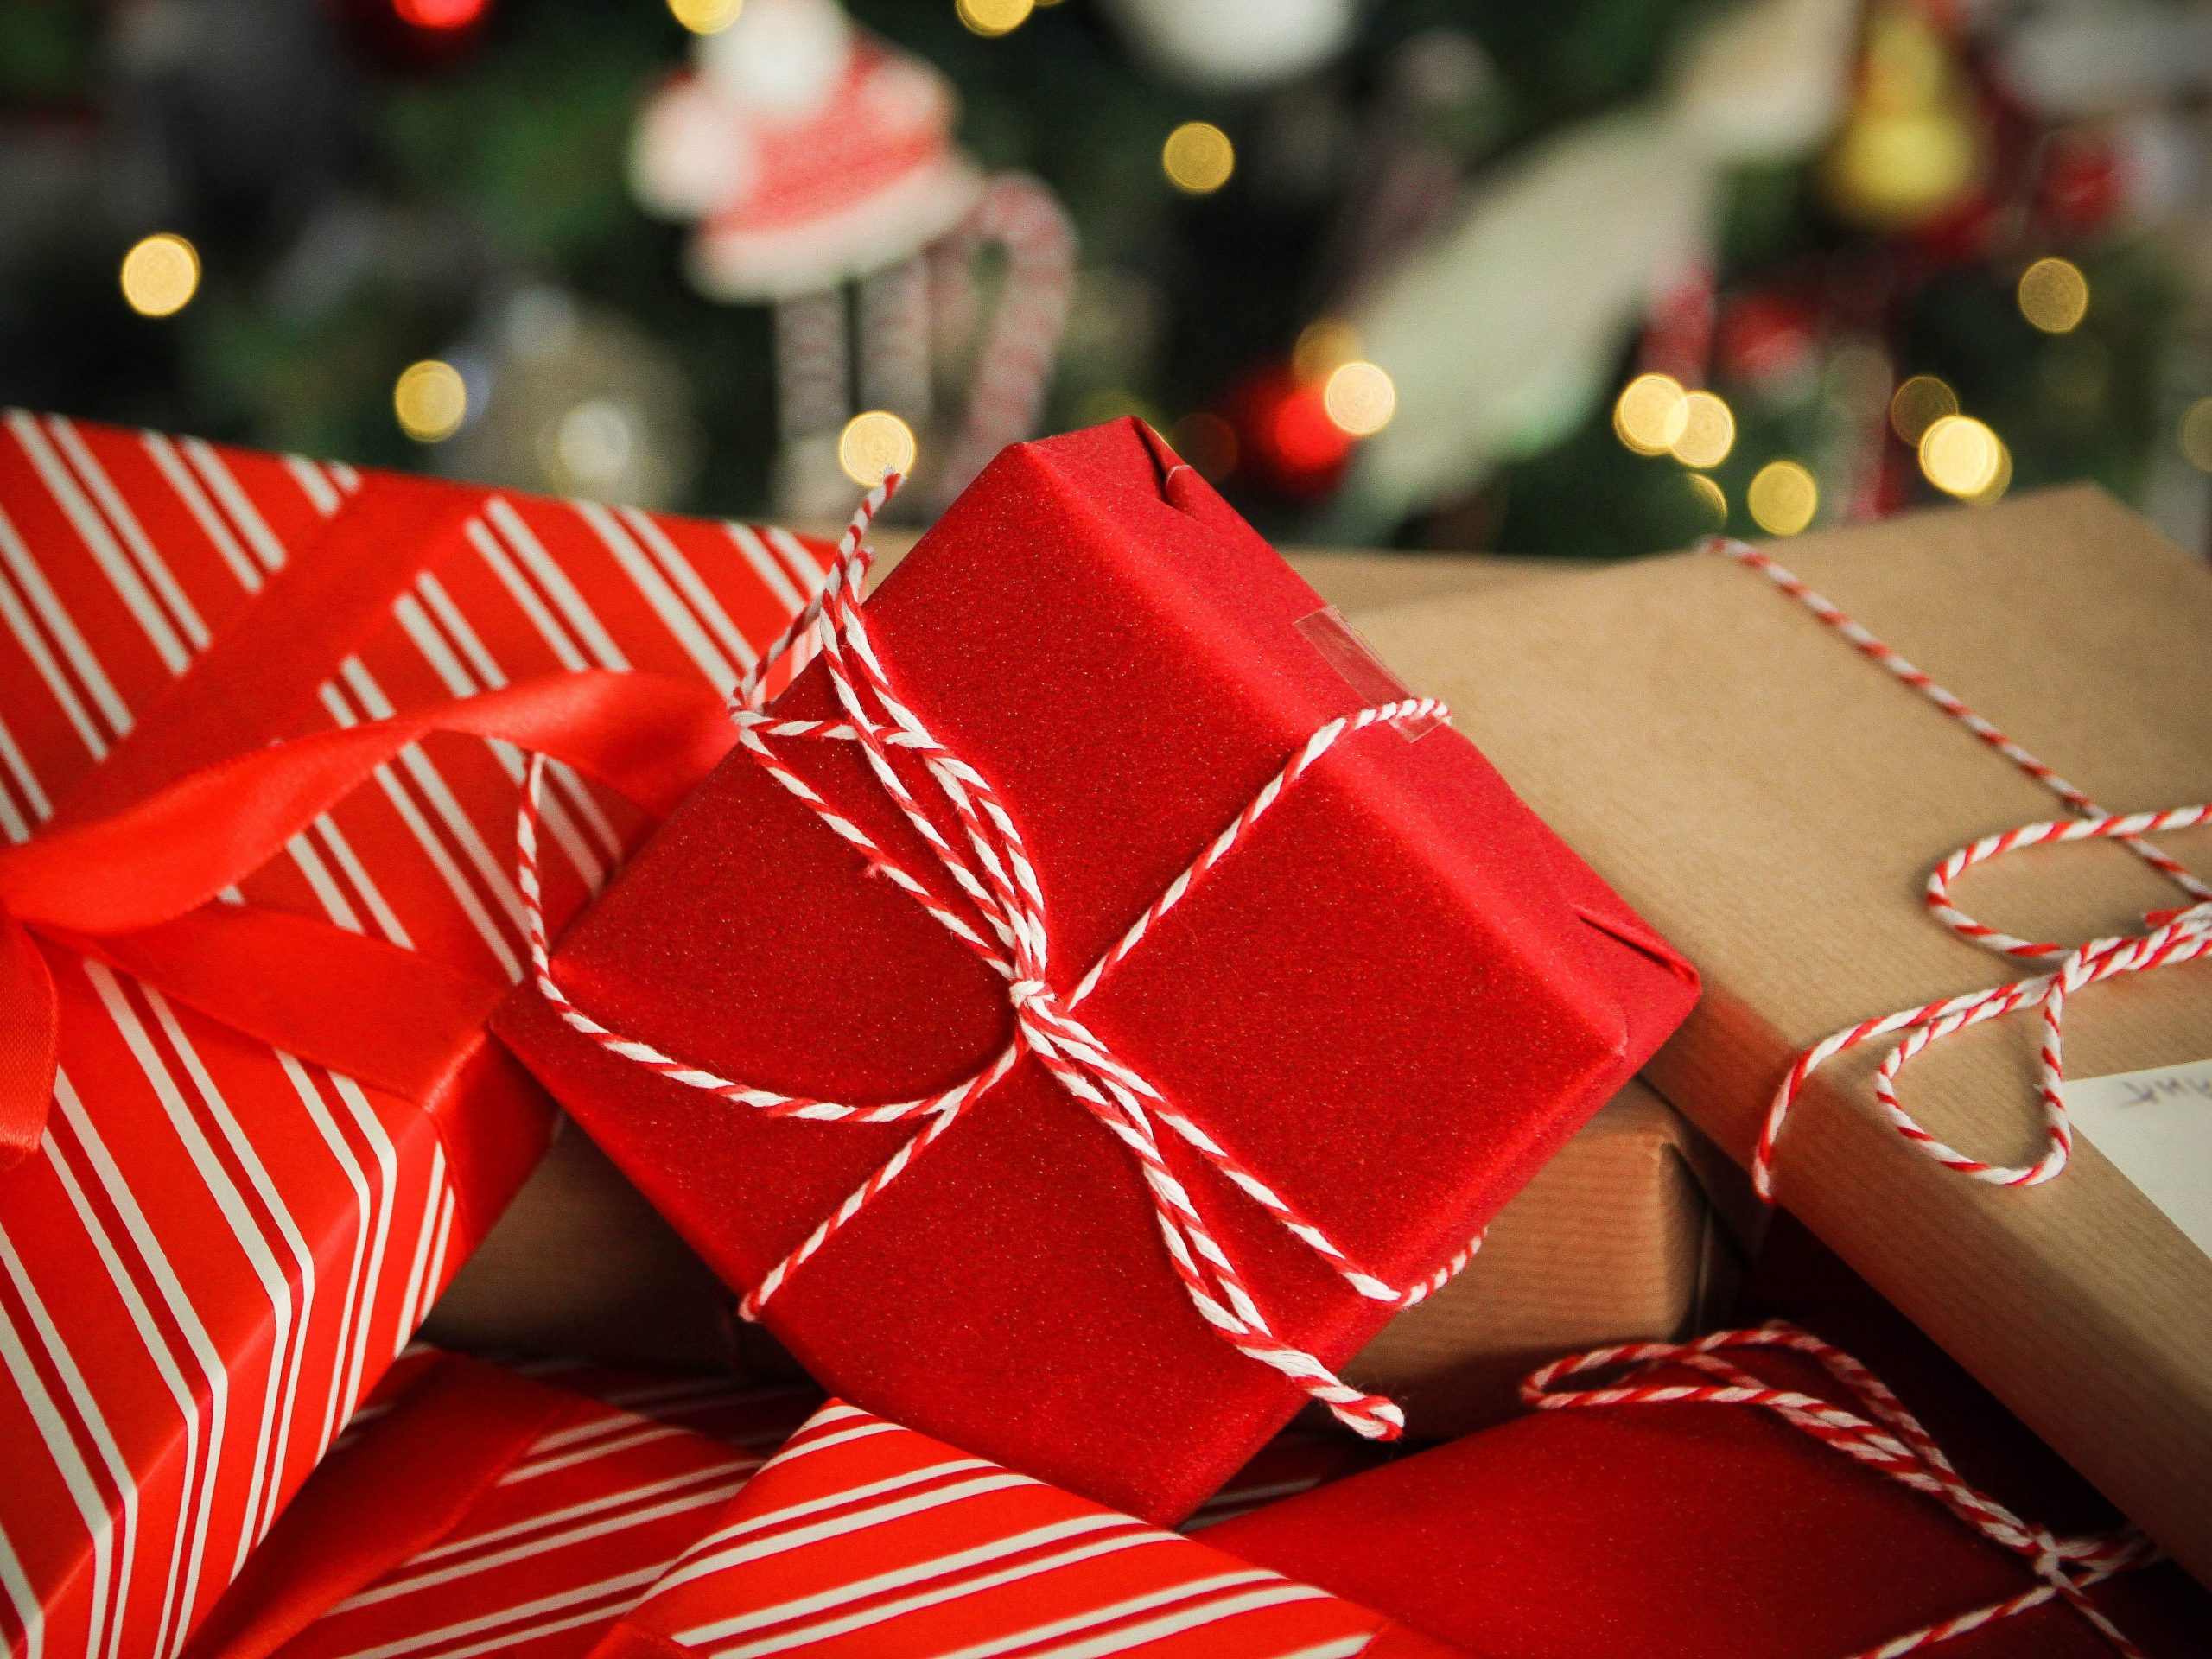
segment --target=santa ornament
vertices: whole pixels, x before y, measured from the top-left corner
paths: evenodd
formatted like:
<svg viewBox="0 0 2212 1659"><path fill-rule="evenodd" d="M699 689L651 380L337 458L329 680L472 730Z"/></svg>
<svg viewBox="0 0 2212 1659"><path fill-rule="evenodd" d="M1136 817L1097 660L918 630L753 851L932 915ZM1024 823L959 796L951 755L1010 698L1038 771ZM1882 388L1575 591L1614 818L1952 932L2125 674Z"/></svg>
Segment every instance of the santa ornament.
<svg viewBox="0 0 2212 1659"><path fill-rule="evenodd" d="M1026 435L1035 419L1065 318L1073 263L1072 230L1049 191L1023 175L984 175L953 140L957 100L936 69L856 28L835 0L751 0L728 29L698 41L695 61L648 99L631 156L632 190L649 212L695 224L687 259L693 285L717 301L773 303L782 448L777 485L779 512L801 518L839 512L853 487L837 450L855 401L915 428L930 419L934 364L944 347L965 355L964 331L973 257L986 245L1002 249L1007 267L996 308L972 359L963 429L938 464L923 463L924 493L947 499L973 474L972 461Z"/></svg>

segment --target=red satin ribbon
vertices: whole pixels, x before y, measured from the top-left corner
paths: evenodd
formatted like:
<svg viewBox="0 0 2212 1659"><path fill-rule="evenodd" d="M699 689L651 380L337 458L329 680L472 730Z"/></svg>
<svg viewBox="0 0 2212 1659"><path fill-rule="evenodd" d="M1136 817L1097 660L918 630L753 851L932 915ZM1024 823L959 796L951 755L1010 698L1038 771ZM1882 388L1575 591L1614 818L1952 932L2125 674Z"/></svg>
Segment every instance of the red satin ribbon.
<svg viewBox="0 0 2212 1659"><path fill-rule="evenodd" d="M0 853L0 1171L36 1148L51 1100L59 1045L56 989L33 933L118 966L234 1028L365 1082L426 1103L467 1056L504 985L319 921L249 906L207 903L258 867L409 744L437 731L501 740L575 767L657 817L665 815L730 747L734 735L719 700L707 687L650 674L592 671L550 676L385 720L313 734L210 765L109 816L54 830Z"/></svg>

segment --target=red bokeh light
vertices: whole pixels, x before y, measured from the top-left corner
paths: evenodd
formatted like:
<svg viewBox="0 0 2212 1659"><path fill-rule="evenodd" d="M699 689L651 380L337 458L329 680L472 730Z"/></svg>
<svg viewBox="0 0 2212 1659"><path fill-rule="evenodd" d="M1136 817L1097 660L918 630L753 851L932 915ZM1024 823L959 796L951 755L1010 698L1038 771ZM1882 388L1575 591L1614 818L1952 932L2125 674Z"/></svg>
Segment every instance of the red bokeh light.
<svg viewBox="0 0 2212 1659"><path fill-rule="evenodd" d="M393 0L394 10L401 22L418 29L443 31L464 29L476 22L486 10L490 0Z"/></svg>

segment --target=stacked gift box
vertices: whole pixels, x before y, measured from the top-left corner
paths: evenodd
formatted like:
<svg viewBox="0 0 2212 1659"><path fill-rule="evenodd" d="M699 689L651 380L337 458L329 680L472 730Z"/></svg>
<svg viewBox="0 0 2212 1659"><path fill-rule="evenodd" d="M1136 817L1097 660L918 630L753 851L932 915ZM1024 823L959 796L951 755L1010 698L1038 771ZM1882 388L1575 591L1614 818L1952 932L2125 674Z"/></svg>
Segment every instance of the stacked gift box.
<svg viewBox="0 0 2212 1659"><path fill-rule="evenodd" d="M2088 492L1811 537L1774 558L1735 544L1567 576L1489 561L1278 555L1135 421L1007 450L886 576L868 566L873 494L842 540L519 497L19 414L0 436L0 1627L18 1655L924 1654L2188 1653L2212 1624L2212 1268L2193 1226L2209 1143L2186 1111L2212 1039L2206 867L2212 574Z"/></svg>

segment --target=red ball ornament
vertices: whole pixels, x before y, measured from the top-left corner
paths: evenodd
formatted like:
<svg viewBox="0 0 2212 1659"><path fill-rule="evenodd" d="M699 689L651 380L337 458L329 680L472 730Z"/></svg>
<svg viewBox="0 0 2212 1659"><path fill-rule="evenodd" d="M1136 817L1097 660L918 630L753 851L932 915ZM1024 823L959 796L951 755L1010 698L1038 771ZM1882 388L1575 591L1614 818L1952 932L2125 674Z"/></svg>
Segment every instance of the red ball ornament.
<svg viewBox="0 0 2212 1659"><path fill-rule="evenodd" d="M1286 368L1274 368L1250 378L1231 395L1227 412L1241 444L1238 474L1294 500L1311 503L1327 497L1342 480L1355 441L1327 414L1321 380L1300 380Z"/></svg>
<svg viewBox="0 0 2212 1659"><path fill-rule="evenodd" d="M1715 342L1715 365L1722 378L1756 385L1771 385L1802 374L1814 366L1818 320L1814 306L1801 296L1757 291L1731 300L1721 314Z"/></svg>
<svg viewBox="0 0 2212 1659"><path fill-rule="evenodd" d="M2036 184L2037 204L2053 230L2066 237L2089 237L2110 226L2122 206L2127 183L2124 162L2114 145L2102 137L2062 134L2053 137L2044 154Z"/></svg>

